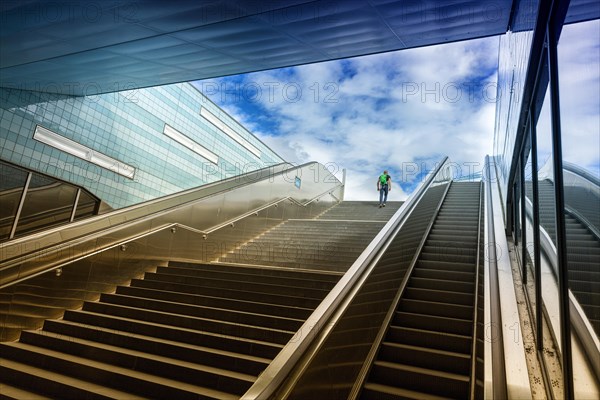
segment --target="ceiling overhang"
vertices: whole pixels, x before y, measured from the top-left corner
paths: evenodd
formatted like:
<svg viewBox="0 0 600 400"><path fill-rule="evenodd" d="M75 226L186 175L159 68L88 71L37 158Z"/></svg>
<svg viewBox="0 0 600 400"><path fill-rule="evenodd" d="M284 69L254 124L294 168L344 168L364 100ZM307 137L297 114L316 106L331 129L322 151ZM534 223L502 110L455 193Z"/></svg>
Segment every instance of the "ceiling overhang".
<svg viewBox="0 0 600 400"><path fill-rule="evenodd" d="M509 30L532 29L539 0L453 1L370 0L366 1L332 0L303 1L299 0L267 1L191 1L187 0L90 1L49 2L34 0L2 2L0 26L0 87L72 95L86 95L211 78L296 65L418 47L502 34ZM578 0L571 19L585 19L598 12L598 0Z"/></svg>

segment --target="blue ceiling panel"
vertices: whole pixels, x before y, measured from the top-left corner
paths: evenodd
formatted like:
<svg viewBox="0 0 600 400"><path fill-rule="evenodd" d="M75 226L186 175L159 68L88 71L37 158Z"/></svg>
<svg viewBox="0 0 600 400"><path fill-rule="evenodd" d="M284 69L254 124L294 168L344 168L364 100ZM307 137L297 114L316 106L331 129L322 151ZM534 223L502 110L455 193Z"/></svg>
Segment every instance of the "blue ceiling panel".
<svg viewBox="0 0 600 400"><path fill-rule="evenodd" d="M539 0L496 0L492 2L456 0L292 0L273 1L255 0L246 1L214 0L208 1L186 0L120 0L108 1L86 0L59 2L36 0L2 2L0 13L0 85L67 94L89 94L115 91L121 88L145 87L215 77L437 44L501 34L509 30L533 29ZM567 22L596 18L600 15L600 2L596 0L572 0Z"/></svg>

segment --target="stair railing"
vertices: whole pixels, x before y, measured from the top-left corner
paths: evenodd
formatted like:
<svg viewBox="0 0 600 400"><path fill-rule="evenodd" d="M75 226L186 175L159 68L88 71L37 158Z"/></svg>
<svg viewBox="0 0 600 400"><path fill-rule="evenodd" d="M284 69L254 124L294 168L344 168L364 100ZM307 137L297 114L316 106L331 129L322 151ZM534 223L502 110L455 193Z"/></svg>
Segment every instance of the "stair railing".
<svg viewBox="0 0 600 400"><path fill-rule="evenodd" d="M425 193L438 180L448 180L447 175L451 174L448 164L448 157L445 157L439 165L428 176L381 230L349 269L297 332L293 339L289 342L261 374L253 385L240 399L246 400L271 399L280 397L279 391L284 390L289 376L301 374L342 316L373 270L378 260L405 222Z"/></svg>
<svg viewBox="0 0 600 400"><path fill-rule="evenodd" d="M233 177L217 182L90 218L16 239L0 244L0 289L71 263L167 229L172 229L181 226L198 233L206 234L263 209L285 201L290 201L296 204L309 204L316 198L330 196L331 203L337 202L331 194L343 190L343 185L326 167L317 163L308 163L298 166L285 163ZM298 184L297 177L301 177L304 171L304 179ZM228 208L228 201L233 205Z"/></svg>

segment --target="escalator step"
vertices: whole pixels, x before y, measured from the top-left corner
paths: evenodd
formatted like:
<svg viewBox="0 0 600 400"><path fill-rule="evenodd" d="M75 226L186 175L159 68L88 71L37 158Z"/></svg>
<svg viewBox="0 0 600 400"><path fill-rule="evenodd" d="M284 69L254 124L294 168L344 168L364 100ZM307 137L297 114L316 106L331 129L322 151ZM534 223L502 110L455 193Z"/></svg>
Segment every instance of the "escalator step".
<svg viewBox="0 0 600 400"><path fill-rule="evenodd" d="M376 383L367 382L363 388L360 398L364 400L396 400L400 399L419 400L425 399L432 400L446 400L447 397L434 396L430 394L405 389L397 387L384 385Z"/></svg>
<svg viewBox="0 0 600 400"><path fill-rule="evenodd" d="M417 329L406 327L390 326L388 333L387 340L397 343L401 343L414 346L449 351L458 353L469 354L471 350L471 336L453 334L430 330Z"/></svg>
<svg viewBox="0 0 600 400"><path fill-rule="evenodd" d="M475 283L467 282L447 281L442 279L430 278L411 277L409 281L409 286L412 288L416 288L427 289L451 292L466 293L472 293L474 284Z"/></svg>
<svg viewBox="0 0 600 400"><path fill-rule="evenodd" d="M466 293L452 292L436 290L407 287L404 295L406 299L411 299L435 302L442 302L462 305L469 306L473 306L473 295Z"/></svg>
<svg viewBox="0 0 600 400"><path fill-rule="evenodd" d="M472 321L469 319L463 319L442 317L433 315L420 314L397 311L393 319L392 324L396 326L410 327L411 328L429 330L435 330L441 332L467 336L472 333Z"/></svg>
<svg viewBox="0 0 600 400"><path fill-rule="evenodd" d="M418 260L415 268L420 268L437 270L454 271L470 273L473 273L474 267L472 264L466 263L456 263L444 261L430 260Z"/></svg>
<svg viewBox="0 0 600 400"><path fill-rule="evenodd" d="M449 281L472 282L474 281L474 272L465 272L455 271L441 270L421 268L414 268L412 276L419 278L441 279Z"/></svg>
<svg viewBox="0 0 600 400"><path fill-rule="evenodd" d="M434 370L465 375L469 375L471 366L470 358L469 354L464 354L440 350L424 348L389 342L383 342L377 359L380 360Z"/></svg>
<svg viewBox="0 0 600 400"><path fill-rule="evenodd" d="M408 390L422 392L428 394L451 396L455 398L466 398L469 390L469 377L462 375L431 370L429 369L403 365L399 364L382 361L375 361L371 374L372 381L378 383L391 386L399 386Z"/></svg>
<svg viewBox="0 0 600 400"><path fill-rule="evenodd" d="M472 319L473 315L473 311L472 307L468 306L444 303L442 302L432 302L408 299L402 299L399 306L399 310L407 312L420 314L433 315L450 318L466 319Z"/></svg>

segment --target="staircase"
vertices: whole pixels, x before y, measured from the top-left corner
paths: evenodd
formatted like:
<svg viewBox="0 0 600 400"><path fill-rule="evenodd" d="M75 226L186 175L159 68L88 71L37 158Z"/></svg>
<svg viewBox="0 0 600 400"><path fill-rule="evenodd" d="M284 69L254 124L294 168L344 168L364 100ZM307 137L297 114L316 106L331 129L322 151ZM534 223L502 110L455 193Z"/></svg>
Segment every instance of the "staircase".
<svg viewBox="0 0 600 400"><path fill-rule="evenodd" d="M353 215L362 218L377 210L376 203L358 204L340 203L315 221L293 220L280 225L223 257L215 263L192 263L172 262L167 266L152 267L126 285L122 284L99 295L99 299L86 299L80 309L66 310L62 319L47 319L40 330L22 331L19 342L7 342L0 345L0 394L1 398L128 399L144 398L187 399L237 399L251 386L257 377L292 337L346 270L384 224L383 213L378 214L382 221L348 220ZM275 257L277 251L261 253L252 262L234 263L229 262L255 245L279 249L293 241L299 250L299 256L292 258ZM401 204L389 204L384 213L389 214ZM45 288L39 286L32 294L43 297ZM317 245L334 245L324 252ZM336 218L345 213L347 220L329 219Z"/></svg>
<svg viewBox="0 0 600 400"><path fill-rule="evenodd" d="M481 183L453 182L449 190L417 261L399 304L361 394L361 399L375 399L468 398L470 394L470 379L472 358L474 301L478 238Z"/></svg>
<svg viewBox="0 0 600 400"><path fill-rule="evenodd" d="M343 273L348 269L368 244L397 210L401 206L402 202L391 202L384 208L379 208L377 202L342 202L315 219L291 219L280 224L254 239L220 257L218 261L226 263L279 266L299 269L306 268Z"/></svg>

